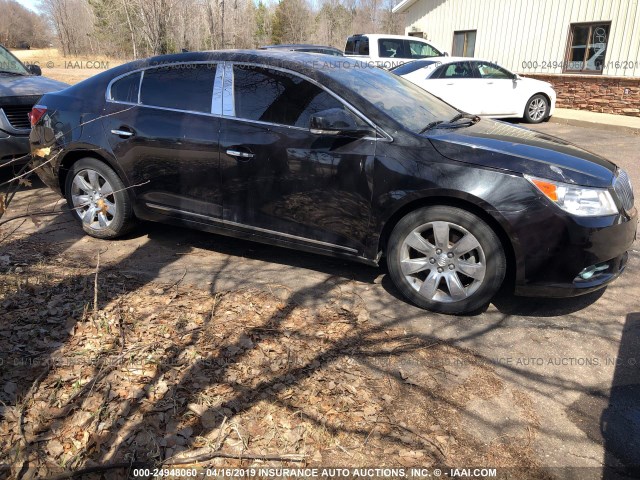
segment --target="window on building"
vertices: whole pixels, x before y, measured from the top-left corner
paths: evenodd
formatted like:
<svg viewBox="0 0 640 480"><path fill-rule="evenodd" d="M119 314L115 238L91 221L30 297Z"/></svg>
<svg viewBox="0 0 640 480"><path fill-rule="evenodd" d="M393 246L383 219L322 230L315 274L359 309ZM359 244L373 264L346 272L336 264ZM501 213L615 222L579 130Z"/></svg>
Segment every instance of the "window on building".
<svg viewBox="0 0 640 480"><path fill-rule="evenodd" d="M593 23L584 23L571 25L564 71L569 72L598 73L602 74L608 42L610 27L610 22L597 22Z"/></svg>
<svg viewBox="0 0 640 480"><path fill-rule="evenodd" d="M458 31L454 32L452 52L452 56L473 57L475 48L476 38L476 34L477 30L470 30L466 31Z"/></svg>

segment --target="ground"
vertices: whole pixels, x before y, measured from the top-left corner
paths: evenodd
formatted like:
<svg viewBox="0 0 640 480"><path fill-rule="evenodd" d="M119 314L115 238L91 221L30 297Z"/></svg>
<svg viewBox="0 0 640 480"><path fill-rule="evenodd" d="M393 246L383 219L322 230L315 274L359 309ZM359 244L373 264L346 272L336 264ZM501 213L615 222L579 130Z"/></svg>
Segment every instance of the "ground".
<svg viewBox="0 0 640 480"><path fill-rule="evenodd" d="M638 409L640 306L640 244L634 244L626 273L606 290L572 300L530 299L500 295L482 314L457 317L428 313L405 302L391 284L385 266L378 269L342 261L164 225L144 224L122 241L106 242L86 237L67 213L20 219L0 226L0 334L2 338L0 452L1 465L36 477L65 468L76 469L109 462L163 460L215 452L238 458L214 458L209 465L472 466L521 467L517 478L618 478L622 464L640 464ZM611 158L629 171L635 185L640 185L640 171L637 164L640 137L549 123L535 126ZM18 195L4 219L36 209L55 209L60 199L36 182ZM569 472L563 467L584 467Z"/></svg>

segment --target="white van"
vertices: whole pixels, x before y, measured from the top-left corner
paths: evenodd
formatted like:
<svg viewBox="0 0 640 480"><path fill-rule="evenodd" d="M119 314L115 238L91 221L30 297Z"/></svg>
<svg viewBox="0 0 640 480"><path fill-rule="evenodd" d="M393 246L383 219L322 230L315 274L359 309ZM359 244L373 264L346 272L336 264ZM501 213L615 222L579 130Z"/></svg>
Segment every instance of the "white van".
<svg viewBox="0 0 640 480"><path fill-rule="evenodd" d="M395 67L412 60L433 57L446 56L447 54L421 38L409 36L378 34L357 34L351 36L347 39L344 54L346 56L357 57L365 61L372 61L377 66L386 69Z"/></svg>

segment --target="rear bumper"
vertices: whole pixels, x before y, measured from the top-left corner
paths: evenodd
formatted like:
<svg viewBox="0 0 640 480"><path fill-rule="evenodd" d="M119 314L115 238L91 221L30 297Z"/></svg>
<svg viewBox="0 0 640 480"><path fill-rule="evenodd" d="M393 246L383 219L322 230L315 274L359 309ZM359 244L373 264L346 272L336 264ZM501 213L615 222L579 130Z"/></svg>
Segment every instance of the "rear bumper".
<svg viewBox="0 0 640 480"><path fill-rule="evenodd" d="M621 275L627 264L628 252L637 236L638 213L635 208L629 215L619 215L614 217L584 218L567 217L562 227L550 225L547 232L555 237L564 239L560 243L546 248L547 252L528 252L525 258L525 273L523 281L516 284L515 294L525 296L568 297L581 295L603 288ZM586 269L593 269L592 275L581 275Z"/></svg>

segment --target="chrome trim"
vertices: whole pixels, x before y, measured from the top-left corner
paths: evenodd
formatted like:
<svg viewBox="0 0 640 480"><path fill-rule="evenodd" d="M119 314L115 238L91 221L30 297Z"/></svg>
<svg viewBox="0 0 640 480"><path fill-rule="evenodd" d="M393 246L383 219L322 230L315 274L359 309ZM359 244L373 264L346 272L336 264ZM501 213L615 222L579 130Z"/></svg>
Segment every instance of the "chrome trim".
<svg viewBox="0 0 640 480"><path fill-rule="evenodd" d="M14 134L21 135L29 134L31 130L31 127L25 129L19 128L14 127L9 120L4 111L2 107L0 107L0 125L4 131L10 134Z"/></svg>
<svg viewBox="0 0 640 480"><path fill-rule="evenodd" d="M235 100L234 85L233 64L229 62L224 62L224 78L223 89L222 112L222 116L228 116L235 117Z"/></svg>
<svg viewBox="0 0 640 480"><path fill-rule="evenodd" d="M253 158L255 155L252 153L238 151L229 149L230 150L226 150L226 154L231 156L245 158L250 159L248 158Z"/></svg>
<svg viewBox="0 0 640 480"><path fill-rule="evenodd" d="M338 95L315 80L305 75L295 71L280 67L265 64L261 64L249 62L238 62L230 61L225 63L225 69L228 64L231 68L231 72L233 72L232 65L244 65L251 66L279 71L294 75L303 79L315 85L332 96L345 106L357 116L364 121L377 132L387 139L385 140L393 141L393 138L388 134L382 128L378 126L358 109ZM290 125L276 124L266 122L261 123L288 127ZM242 120L252 121L250 119L246 119L239 117L235 117ZM309 131L309 128L303 128L303 130ZM302 127L294 127L298 129Z"/></svg>
<svg viewBox="0 0 640 480"><path fill-rule="evenodd" d="M218 116L222 115L223 109L223 93L224 71L224 62L217 63L215 78L214 76L214 81L212 97L211 113Z"/></svg>
<svg viewBox="0 0 640 480"><path fill-rule="evenodd" d="M285 233L239 223L205 215L173 208L153 203L146 202L145 205L148 207L167 212L187 215L205 219L214 222L229 226L239 227L264 233L276 235L286 238L314 244L330 248L336 248L357 254L357 250L352 248L307 238Z"/></svg>
<svg viewBox="0 0 640 480"><path fill-rule="evenodd" d="M134 133L129 131L114 129L113 130L112 128L111 133L115 135L122 136L130 137L134 135Z"/></svg>
<svg viewBox="0 0 640 480"><path fill-rule="evenodd" d="M141 95L143 80L145 71L143 70L142 70L140 75L139 86L137 102L139 104L141 104Z"/></svg>
<svg viewBox="0 0 640 480"><path fill-rule="evenodd" d="M167 111L197 115L205 116L214 118L218 118L219 116L208 112L192 111L188 110L176 109L168 107L161 107L152 105L138 104L133 105L143 108L148 108Z"/></svg>

